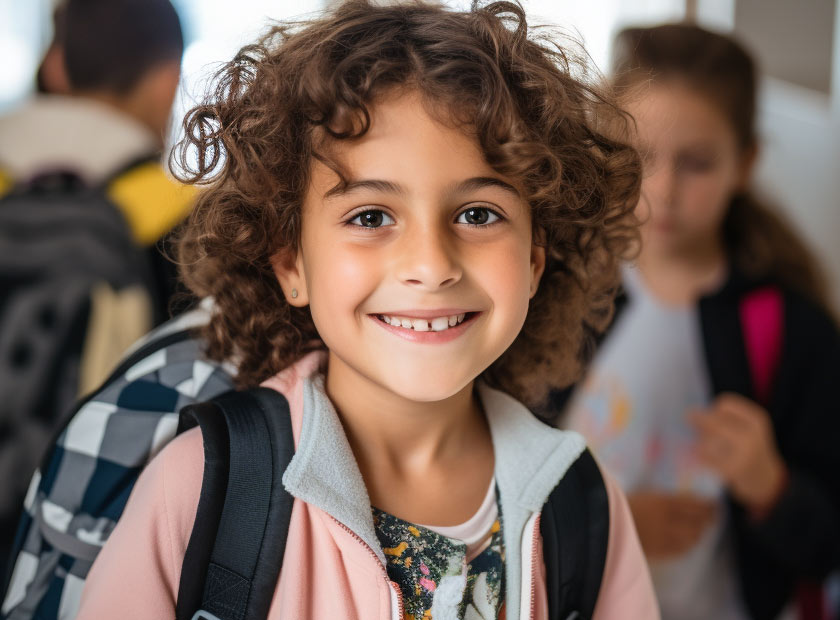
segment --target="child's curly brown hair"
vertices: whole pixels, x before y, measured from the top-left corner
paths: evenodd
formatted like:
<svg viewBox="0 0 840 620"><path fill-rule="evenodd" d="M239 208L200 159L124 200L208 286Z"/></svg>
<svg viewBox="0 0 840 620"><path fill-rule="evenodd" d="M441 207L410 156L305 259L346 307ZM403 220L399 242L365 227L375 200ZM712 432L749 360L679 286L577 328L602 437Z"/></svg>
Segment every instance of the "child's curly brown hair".
<svg viewBox="0 0 840 620"><path fill-rule="evenodd" d="M368 0L350 0L315 22L275 25L259 43L246 47L218 73L215 91L206 103L191 110L184 121L186 136L176 154L189 182L209 184L190 217L177 247L183 281L197 296L212 296L216 304L204 334L211 359L236 358L239 387L253 386L295 361L319 341L309 310L288 305L269 263L280 247L298 247L302 204L314 157L327 162L323 140L349 140L364 135L370 124L369 108L380 95L395 87L414 88L476 138L491 168L519 182L531 207L535 238L546 247L547 261L539 290L532 300L524 327L510 348L484 372L485 381L536 407L553 387L561 387L576 379L592 338L610 319L618 262L636 242L636 223L632 213L639 195L640 163L636 151L613 132L627 124L619 110L594 86L586 83L585 64L558 45L552 33L529 34L523 9L512 2L495 2L463 13L419 2L379 7Z"/></svg>

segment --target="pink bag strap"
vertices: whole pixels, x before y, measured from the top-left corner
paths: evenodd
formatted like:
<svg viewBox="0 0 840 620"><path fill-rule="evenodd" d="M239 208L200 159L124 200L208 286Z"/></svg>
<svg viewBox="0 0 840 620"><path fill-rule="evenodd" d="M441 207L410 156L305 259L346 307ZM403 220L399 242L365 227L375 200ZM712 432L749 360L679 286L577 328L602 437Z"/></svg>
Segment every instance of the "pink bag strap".
<svg viewBox="0 0 840 620"><path fill-rule="evenodd" d="M772 385L780 363L783 343L784 306L781 291L775 287L769 286L754 290L742 298L739 309L742 329L756 400L763 405L768 405L772 394Z"/></svg>
<svg viewBox="0 0 840 620"><path fill-rule="evenodd" d="M742 299L739 307L742 330L756 399L760 404L767 406L772 396L772 387L781 359L784 329L784 306L781 291L775 287L769 286L752 291ZM800 581L797 585L795 595L798 620L828 620L825 592L822 584L808 581Z"/></svg>

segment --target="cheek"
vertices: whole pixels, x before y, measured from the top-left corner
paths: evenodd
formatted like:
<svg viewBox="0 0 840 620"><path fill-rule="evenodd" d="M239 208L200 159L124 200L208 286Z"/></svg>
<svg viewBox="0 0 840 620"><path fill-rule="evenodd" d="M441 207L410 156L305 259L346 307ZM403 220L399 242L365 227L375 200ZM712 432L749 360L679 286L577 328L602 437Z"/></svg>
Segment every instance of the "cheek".
<svg viewBox="0 0 840 620"><path fill-rule="evenodd" d="M716 228L722 222L732 197L734 186L726 175L718 174L703 178L694 179L686 184L685 208L684 210L685 216L700 227L710 229Z"/></svg>
<svg viewBox="0 0 840 620"><path fill-rule="evenodd" d="M320 240L318 244L319 250L306 266L306 276L310 297L311 310L316 323L335 320L335 310L341 309L343 314L359 305L373 289L378 280L381 263L375 258L375 253L358 246L345 246L339 243Z"/></svg>
<svg viewBox="0 0 840 620"><path fill-rule="evenodd" d="M652 211L652 206L650 196L650 190L648 182L643 179L640 189L640 195L634 211L636 217L643 223L650 219Z"/></svg>
<svg viewBox="0 0 840 620"><path fill-rule="evenodd" d="M476 261L476 270L481 272L479 277L487 294L492 298L494 307L498 315L515 324L517 332L524 320L529 307L531 270L530 259L530 237L526 243L521 240L500 244L491 251L484 252L481 260Z"/></svg>

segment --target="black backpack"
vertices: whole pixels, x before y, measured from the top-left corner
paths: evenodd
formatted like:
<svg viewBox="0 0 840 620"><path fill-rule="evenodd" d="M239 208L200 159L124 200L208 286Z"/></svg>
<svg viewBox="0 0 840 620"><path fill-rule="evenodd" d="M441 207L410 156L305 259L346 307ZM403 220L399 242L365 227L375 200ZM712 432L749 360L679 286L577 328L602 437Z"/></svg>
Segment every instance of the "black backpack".
<svg viewBox="0 0 840 620"><path fill-rule="evenodd" d="M198 425L203 433L205 466L196 519L183 562L176 611L176 620L243 620L266 618L283 560L293 500L283 486L281 478L295 451L288 402L281 394L263 387L243 392L229 392L203 403L187 406L181 412L179 432ZM609 506L603 479L591 453L584 451L553 490L542 511L540 530L542 535L550 620L591 619L598 596L606 558L609 528Z"/></svg>
<svg viewBox="0 0 840 620"><path fill-rule="evenodd" d="M103 284L116 293L138 285L139 300L147 298L151 275L147 257L135 243L128 225L119 208L107 198L105 187L88 187L80 177L70 172L53 172L14 186L0 198L0 451L5 455L0 470L3 489L0 498L0 560L4 559L26 485L38 457L48 443L60 421L78 398L83 350L91 318L93 288ZM136 330L146 331L150 326L145 320Z"/></svg>

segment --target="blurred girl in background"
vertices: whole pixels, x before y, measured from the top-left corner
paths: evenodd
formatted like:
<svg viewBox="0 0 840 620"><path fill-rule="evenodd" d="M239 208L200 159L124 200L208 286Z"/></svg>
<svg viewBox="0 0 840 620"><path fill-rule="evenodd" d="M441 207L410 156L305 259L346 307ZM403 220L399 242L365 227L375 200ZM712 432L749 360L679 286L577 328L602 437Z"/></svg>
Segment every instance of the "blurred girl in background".
<svg viewBox="0 0 840 620"><path fill-rule="evenodd" d="M830 313L826 285L811 254L790 228L748 191L759 146L755 130L756 70L750 57L734 40L687 24L625 30L618 35L614 83L637 123L638 146L645 168L637 214L642 221L642 249L635 264L624 268L625 305L598 352L588 377L574 395L565 424L583 433L598 455L627 491L644 550L649 558L663 618L702 619L776 618L797 596L804 607L803 582L818 583L840 559L840 419L835 388L840 375L840 336Z"/></svg>

